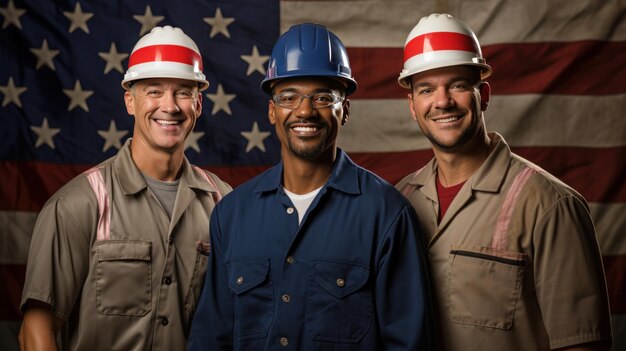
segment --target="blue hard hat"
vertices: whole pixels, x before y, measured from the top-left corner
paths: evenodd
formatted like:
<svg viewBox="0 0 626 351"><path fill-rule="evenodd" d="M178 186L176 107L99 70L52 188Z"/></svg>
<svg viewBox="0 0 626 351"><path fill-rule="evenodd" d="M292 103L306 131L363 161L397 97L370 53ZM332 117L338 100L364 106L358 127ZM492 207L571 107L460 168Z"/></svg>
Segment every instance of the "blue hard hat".
<svg viewBox="0 0 626 351"><path fill-rule="evenodd" d="M271 95L272 82L283 78L310 76L338 78L346 83L346 96L352 94L357 89L357 84L352 75L346 48L338 37L322 25L307 23L293 26L278 39L272 51L265 79L261 82L261 87L266 94Z"/></svg>

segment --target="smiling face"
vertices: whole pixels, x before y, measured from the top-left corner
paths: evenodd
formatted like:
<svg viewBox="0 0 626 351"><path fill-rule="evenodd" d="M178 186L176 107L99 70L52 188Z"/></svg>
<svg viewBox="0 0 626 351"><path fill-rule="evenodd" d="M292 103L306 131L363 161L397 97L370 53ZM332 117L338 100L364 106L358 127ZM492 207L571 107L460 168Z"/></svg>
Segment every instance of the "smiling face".
<svg viewBox="0 0 626 351"><path fill-rule="evenodd" d="M466 66L455 66L430 70L411 76L412 93L408 97L412 116L418 123L423 133L431 142L435 149L445 152L456 152L485 139L485 127L482 113L486 108L489 100L490 90L489 85L485 82L480 82L478 71Z"/></svg>
<svg viewBox="0 0 626 351"><path fill-rule="evenodd" d="M184 152L185 140L194 128L196 120L201 115L202 107L197 86L194 82L179 79L167 78L159 78L157 79L146 79L135 82L130 90L124 95L127 112L135 118L133 138L138 141L133 143L133 151L142 148L147 148L152 151L169 153Z"/></svg>
<svg viewBox="0 0 626 351"><path fill-rule="evenodd" d="M271 124L275 126L277 135L281 143L281 153L283 157L295 157L300 159L315 160L328 155L332 160L335 154L337 137L340 125L347 116L349 101L337 102L327 107L314 109L310 97L302 100L298 107L292 109L280 106L274 101L270 99L268 116ZM304 78L290 78L279 81L273 88L274 95L290 92L305 95L324 93L329 93L339 96L344 96L344 87L337 81L327 78L302 77Z"/></svg>

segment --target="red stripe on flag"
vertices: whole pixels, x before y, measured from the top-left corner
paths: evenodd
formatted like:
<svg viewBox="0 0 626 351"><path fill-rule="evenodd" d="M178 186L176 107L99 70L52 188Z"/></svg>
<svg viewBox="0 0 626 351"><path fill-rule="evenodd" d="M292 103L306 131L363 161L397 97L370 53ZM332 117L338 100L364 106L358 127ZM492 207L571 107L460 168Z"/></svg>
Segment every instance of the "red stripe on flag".
<svg viewBox="0 0 626 351"><path fill-rule="evenodd" d="M48 198L75 176L90 168L92 166L80 165L72 165L38 162L0 161L0 173L3 177L3 181L0 184L0 210L25 211L39 211Z"/></svg>
<svg viewBox="0 0 626 351"><path fill-rule="evenodd" d="M0 291L0 302L0 320L7 321L14 321L22 319L19 308L25 276L26 266L24 265L0 265L0 280L4 286Z"/></svg>
<svg viewBox="0 0 626 351"><path fill-rule="evenodd" d="M202 72L202 60L199 54L193 50L189 48L177 45L153 45L151 46L144 47L133 52L129 59L129 68L135 65L153 61L170 62L175 62L195 66L197 65Z"/></svg>
<svg viewBox="0 0 626 351"><path fill-rule="evenodd" d="M609 203L626 202L626 160L623 156L626 152L626 146L607 148L553 147L514 147L513 151L537 164L577 190L590 202ZM64 165L36 162L25 162L3 161L0 165L0 172L3 176L3 180L0 184L0 210L19 211L38 211L52 194L75 176L91 167L82 165ZM403 152L350 153L350 157L361 166L370 170L394 184L408 174L424 166L432 157L432 151L428 149ZM270 167L271 166L256 166L202 167L216 174L223 180L235 187Z"/></svg>
<svg viewBox="0 0 626 351"><path fill-rule="evenodd" d="M621 147L603 148L549 147L513 147L513 151L537 164L563 181L581 193L588 202L611 203L626 202L626 172L626 160L623 156L626 152L626 146ZM415 151L380 153L350 153L351 158L356 162L394 184L410 173L420 169L432 158L432 152L428 150L417 150Z"/></svg>
<svg viewBox="0 0 626 351"><path fill-rule="evenodd" d="M571 42L526 43L492 45L483 47L483 55L495 73L486 80L491 83L493 95L521 94L606 95L626 93L626 86L624 82L626 75L626 41L611 42L605 41L579 41ZM403 48L353 48L348 48L353 74L360 86L351 98L356 99L390 99L405 98L407 91L398 85L397 79L403 66Z"/></svg>
<svg viewBox="0 0 626 351"><path fill-rule="evenodd" d="M471 37L464 34L453 32L433 32L420 35L412 39L405 45L404 54L404 62L413 57L425 53L444 50L451 50L464 51L474 53L478 52L479 50L475 45L476 41Z"/></svg>

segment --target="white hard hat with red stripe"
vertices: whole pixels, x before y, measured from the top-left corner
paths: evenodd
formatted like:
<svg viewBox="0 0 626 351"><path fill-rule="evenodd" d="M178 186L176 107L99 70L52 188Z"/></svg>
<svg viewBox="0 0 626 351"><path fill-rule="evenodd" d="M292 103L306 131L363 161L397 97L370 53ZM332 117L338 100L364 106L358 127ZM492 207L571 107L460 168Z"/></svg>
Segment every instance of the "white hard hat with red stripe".
<svg viewBox="0 0 626 351"><path fill-rule="evenodd" d="M154 28L137 42L133 49L129 59L128 69L121 84L124 89L129 90L132 81L149 78L179 78L198 82L200 91L204 90L210 86L202 71L203 67L201 54L195 42L179 28L168 26Z"/></svg>
<svg viewBox="0 0 626 351"><path fill-rule="evenodd" d="M404 47L404 67L399 76L398 81L399 85L405 88L410 88L409 76L432 69L460 65L477 66L481 71L481 79L488 77L492 72L491 66L487 65L482 53L477 37L467 25L448 14L432 14L422 18L409 34Z"/></svg>

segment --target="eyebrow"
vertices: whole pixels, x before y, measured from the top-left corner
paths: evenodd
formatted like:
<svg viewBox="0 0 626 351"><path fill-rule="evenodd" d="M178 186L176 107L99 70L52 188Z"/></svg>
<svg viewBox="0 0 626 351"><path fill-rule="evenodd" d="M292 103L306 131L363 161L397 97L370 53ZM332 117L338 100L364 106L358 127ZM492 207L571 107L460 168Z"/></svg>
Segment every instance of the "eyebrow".
<svg viewBox="0 0 626 351"><path fill-rule="evenodd" d="M183 83L176 86L175 86L174 90L178 90L187 88L188 89L192 89L197 85L191 84ZM164 84L160 82L156 81L157 82L150 82L145 85L145 88L158 87L162 87Z"/></svg>
<svg viewBox="0 0 626 351"><path fill-rule="evenodd" d="M312 94L323 93L332 93L332 89L330 88L318 88L313 90ZM297 93L297 89L295 88L287 87L289 88L286 88L276 92L276 94L279 94L285 92L293 92Z"/></svg>
<svg viewBox="0 0 626 351"><path fill-rule="evenodd" d="M449 79L446 83L446 85L447 85L461 81L465 81L469 83L473 82L473 78L466 76L457 76ZM419 87L430 86L434 84L432 84L426 81L427 82L419 82L412 85L415 87Z"/></svg>

